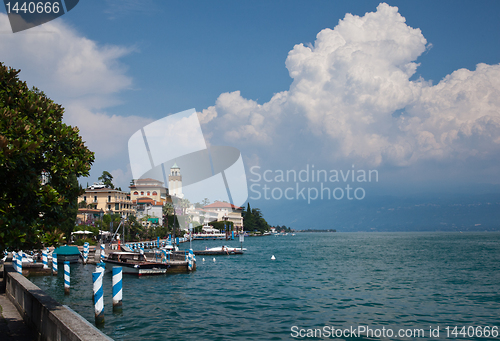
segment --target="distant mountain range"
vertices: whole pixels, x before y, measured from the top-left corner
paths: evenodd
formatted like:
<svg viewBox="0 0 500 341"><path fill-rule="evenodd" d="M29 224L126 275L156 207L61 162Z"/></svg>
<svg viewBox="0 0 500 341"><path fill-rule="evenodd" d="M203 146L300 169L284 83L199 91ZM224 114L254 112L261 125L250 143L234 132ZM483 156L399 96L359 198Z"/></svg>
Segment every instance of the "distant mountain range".
<svg viewBox="0 0 500 341"><path fill-rule="evenodd" d="M335 229L340 232L369 231L489 231L500 230L500 193L498 194L444 194L440 195L432 194L423 194L408 196L371 196L359 201L335 200L316 201L308 205L307 202L294 200L288 201L261 201L251 202L252 207L260 207L267 221L273 225L285 225L294 229Z"/></svg>

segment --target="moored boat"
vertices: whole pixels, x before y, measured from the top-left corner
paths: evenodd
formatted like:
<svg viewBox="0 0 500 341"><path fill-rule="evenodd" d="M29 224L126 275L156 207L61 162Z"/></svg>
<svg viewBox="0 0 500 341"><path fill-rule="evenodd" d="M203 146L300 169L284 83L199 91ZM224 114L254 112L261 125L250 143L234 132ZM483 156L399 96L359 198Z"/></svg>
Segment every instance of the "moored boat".
<svg viewBox="0 0 500 341"><path fill-rule="evenodd" d="M246 248L240 249L242 248L230 247L226 245L224 245L220 247L209 248L206 250L211 251L217 251L228 252L241 251L245 251L247 250Z"/></svg>
<svg viewBox="0 0 500 341"><path fill-rule="evenodd" d="M108 256L104 261L107 267L111 268L114 266L122 266L122 272L126 274L132 274L140 276L146 275L150 275L165 274L169 266L167 263L150 260L143 254L132 252L110 252Z"/></svg>
<svg viewBox="0 0 500 341"><path fill-rule="evenodd" d="M64 245L66 246L61 246L57 248L53 251L51 255L53 254L57 254L57 261L58 263L62 263L65 261L69 261L70 263L74 263L78 262L78 261L81 256L81 254L78 248L79 247Z"/></svg>
<svg viewBox="0 0 500 341"><path fill-rule="evenodd" d="M245 248L238 248L226 246L219 246L221 247L208 248L205 250L195 250L194 253L196 255L228 255L243 254L243 250L244 251L248 250Z"/></svg>

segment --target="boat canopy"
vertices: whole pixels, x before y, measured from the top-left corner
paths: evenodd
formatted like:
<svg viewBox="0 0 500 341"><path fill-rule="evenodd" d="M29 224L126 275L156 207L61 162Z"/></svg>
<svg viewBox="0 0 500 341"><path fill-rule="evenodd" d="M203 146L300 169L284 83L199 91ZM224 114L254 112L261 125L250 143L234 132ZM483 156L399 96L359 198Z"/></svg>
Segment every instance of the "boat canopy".
<svg viewBox="0 0 500 341"><path fill-rule="evenodd" d="M80 255L80 251L79 251L78 247L74 246L70 246L64 245L66 246L62 246L55 249L53 253L55 253L59 255Z"/></svg>

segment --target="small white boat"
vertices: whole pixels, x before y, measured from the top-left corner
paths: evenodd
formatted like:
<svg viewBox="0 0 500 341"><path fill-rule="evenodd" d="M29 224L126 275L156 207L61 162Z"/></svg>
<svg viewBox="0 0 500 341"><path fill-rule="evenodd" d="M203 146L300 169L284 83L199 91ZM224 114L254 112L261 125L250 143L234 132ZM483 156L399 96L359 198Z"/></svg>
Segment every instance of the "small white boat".
<svg viewBox="0 0 500 341"><path fill-rule="evenodd" d="M224 245L220 247L209 248L205 251L212 251L227 252L244 251L248 250L245 248L242 249L240 248L231 247Z"/></svg>
<svg viewBox="0 0 500 341"><path fill-rule="evenodd" d="M172 251L178 251L179 249L175 244L175 246L171 244L167 244L167 245L160 247L159 250Z"/></svg>

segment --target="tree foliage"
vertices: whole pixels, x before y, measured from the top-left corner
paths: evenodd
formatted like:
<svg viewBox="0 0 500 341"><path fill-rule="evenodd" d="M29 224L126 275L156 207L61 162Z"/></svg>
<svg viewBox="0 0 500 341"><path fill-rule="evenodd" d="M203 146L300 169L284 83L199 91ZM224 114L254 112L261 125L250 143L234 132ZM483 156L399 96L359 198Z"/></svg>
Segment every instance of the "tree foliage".
<svg viewBox="0 0 500 341"><path fill-rule="evenodd" d="M234 230L233 226L233 222L229 221L213 221L209 223L213 228L217 229L222 232L224 232L224 226L226 226L226 231Z"/></svg>
<svg viewBox="0 0 500 341"><path fill-rule="evenodd" d="M99 177L98 178L99 181L102 181L106 188L110 188L113 189L115 188L113 182L112 183L113 177L108 171L103 171L102 175Z"/></svg>
<svg viewBox="0 0 500 341"><path fill-rule="evenodd" d="M50 99L41 91L35 88L29 89L25 82L20 81L18 77L19 71L5 66L0 61L0 250L30 248L41 244L44 234L61 235L54 230L62 224L67 227L69 221L76 219L76 198L83 192L76 180L78 176L87 176L95 155L85 146L77 128L62 123L64 109Z"/></svg>
<svg viewBox="0 0 500 341"><path fill-rule="evenodd" d="M262 233L269 231L270 227L266 220L264 218L260 209L256 208L251 208L248 202L246 210L242 212L244 229L246 231L250 231L252 232L257 230Z"/></svg>
<svg viewBox="0 0 500 341"><path fill-rule="evenodd" d="M247 203L247 210L242 212L243 217L243 221L244 229L247 231L253 231L256 229L255 220L252 214L252 209L251 211L250 203Z"/></svg>
<svg viewBox="0 0 500 341"><path fill-rule="evenodd" d="M136 241L140 240L143 234L144 230L142 225L137 220L136 216L132 215L130 215L127 220L126 227L126 240L129 241Z"/></svg>

